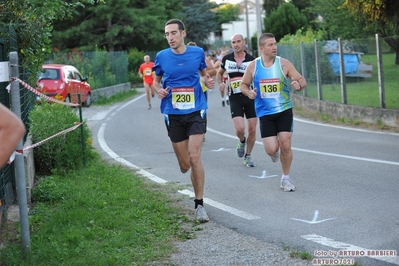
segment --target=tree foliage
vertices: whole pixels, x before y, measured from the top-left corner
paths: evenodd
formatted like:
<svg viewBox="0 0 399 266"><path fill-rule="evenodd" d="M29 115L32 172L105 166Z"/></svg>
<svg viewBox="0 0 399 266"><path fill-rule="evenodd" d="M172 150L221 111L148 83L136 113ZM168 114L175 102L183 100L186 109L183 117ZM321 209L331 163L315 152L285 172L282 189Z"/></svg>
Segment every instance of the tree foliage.
<svg viewBox="0 0 399 266"><path fill-rule="evenodd" d="M118 50L127 50L132 47L145 51L158 49L163 46L165 42L163 37L164 25L167 20L177 17L177 12L182 10L181 4L181 0L170 0L166 1L152 0L141 1L129 0L108 0L104 3L98 3L87 8L79 8L75 16L67 21L59 21L54 25L53 40L53 45L63 49L69 49L77 47L84 50L94 50L95 47L105 48L109 51Z"/></svg>
<svg viewBox="0 0 399 266"><path fill-rule="evenodd" d="M183 1L184 8L181 14L182 19L185 24L187 31L187 40L196 42L200 46L204 46L208 37L211 32L217 31L218 27L215 21L216 16L215 12L210 11L215 6L207 0L198 0L196 1L186 0Z"/></svg>
<svg viewBox="0 0 399 266"><path fill-rule="evenodd" d="M311 22L314 30L322 29L328 33L328 38L331 39L344 38L342 39L364 38L370 36L373 32L367 28L364 19L360 18L356 21L351 13L347 12L347 9L340 8L345 0L312 0L311 6L307 10L314 15L314 20Z"/></svg>
<svg viewBox="0 0 399 266"><path fill-rule="evenodd" d="M273 11L277 10L278 7L282 5L283 1L284 0L268 0L263 2L263 10L265 10L267 16L271 14Z"/></svg>
<svg viewBox="0 0 399 266"><path fill-rule="evenodd" d="M237 4L232 4L228 3L230 4L225 4L221 5L215 9L216 13L215 16L215 21L217 25L219 30L222 31L221 25L224 23L229 23L229 22L238 20L240 12L240 6Z"/></svg>
<svg viewBox="0 0 399 266"><path fill-rule="evenodd" d="M265 18L265 31L273 33L277 41L278 41L282 38L287 34L294 34L298 29L307 27L307 20L305 15L301 14L297 8L293 4L289 3L284 3L276 10L272 12L270 16Z"/></svg>
<svg viewBox="0 0 399 266"><path fill-rule="evenodd" d="M396 54L395 60L395 64L399 66L399 1L395 0L347 0L343 3L342 7L350 11L358 20L361 19L365 20L369 27L372 27L385 38L384 39L388 44L392 48Z"/></svg>
<svg viewBox="0 0 399 266"><path fill-rule="evenodd" d="M322 30L314 31L310 28L308 28L305 32L301 29L297 30L298 31L294 34L289 34L284 36L279 42L279 44L292 45L297 45L303 43L313 43L315 39L316 40L325 40L326 38L326 34L327 33Z"/></svg>
<svg viewBox="0 0 399 266"><path fill-rule="evenodd" d="M0 12L2 16L0 22L0 28L7 28L12 27L18 35L18 48L19 58L25 69L30 69L31 73L35 73L44 60L45 56L49 51L49 47L53 22L58 19L70 16L76 8L89 4L93 4L96 0L72 0L68 1L56 0L18 0L8 1L9 0L0 2Z"/></svg>

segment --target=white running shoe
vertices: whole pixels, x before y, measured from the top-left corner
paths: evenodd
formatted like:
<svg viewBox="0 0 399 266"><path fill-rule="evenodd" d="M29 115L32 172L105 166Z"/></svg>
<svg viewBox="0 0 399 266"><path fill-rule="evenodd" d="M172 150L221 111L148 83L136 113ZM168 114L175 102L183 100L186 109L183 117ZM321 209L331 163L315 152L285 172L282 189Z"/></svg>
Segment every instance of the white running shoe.
<svg viewBox="0 0 399 266"><path fill-rule="evenodd" d="M275 163L279 160L280 154L278 150L274 155L270 156L273 162L274 163Z"/></svg>
<svg viewBox="0 0 399 266"><path fill-rule="evenodd" d="M284 189L285 192L295 191L295 187L292 183L290 179L290 178L286 179L281 179L281 184L280 188Z"/></svg>

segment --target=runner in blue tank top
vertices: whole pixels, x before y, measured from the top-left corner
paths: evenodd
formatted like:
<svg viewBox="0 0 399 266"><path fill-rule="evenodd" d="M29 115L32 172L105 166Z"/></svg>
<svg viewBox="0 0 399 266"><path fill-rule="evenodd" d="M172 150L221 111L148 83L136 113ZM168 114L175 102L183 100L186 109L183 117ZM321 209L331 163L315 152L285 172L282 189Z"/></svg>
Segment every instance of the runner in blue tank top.
<svg viewBox="0 0 399 266"><path fill-rule="evenodd" d="M160 51L156 56L152 70L155 72L154 87L161 101L161 111L165 118L165 125L180 167L181 172L186 173L191 167L191 179L195 195L195 211L196 219L200 222L210 221L203 205L204 182L205 176L204 169L200 156L206 129L206 121L205 114L207 107L207 103L200 82L200 77L208 88L214 88L214 81L206 72L205 54L202 48L191 46L186 46L183 39L186 35L185 27L182 21L176 19L172 19L165 23L165 37L171 47Z"/></svg>
<svg viewBox="0 0 399 266"><path fill-rule="evenodd" d="M282 167L282 176L280 186L285 191L294 191L295 187L292 183L289 176L293 155L291 147L291 142L293 130L293 120L292 103L290 97L290 92L287 83L289 77L291 80L291 87L295 90L299 91L305 88L307 84L306 81L289 60L277 56L277 43L272 33L264 33L259 37L258 44L262 55L249 64L242 80L240 87L242 93L251 99L255 99L255 110L260 122L260 131L266 153L270 156L273 162L280 160ZM254 90L250 90L250 86L253 82Z"/></svg>

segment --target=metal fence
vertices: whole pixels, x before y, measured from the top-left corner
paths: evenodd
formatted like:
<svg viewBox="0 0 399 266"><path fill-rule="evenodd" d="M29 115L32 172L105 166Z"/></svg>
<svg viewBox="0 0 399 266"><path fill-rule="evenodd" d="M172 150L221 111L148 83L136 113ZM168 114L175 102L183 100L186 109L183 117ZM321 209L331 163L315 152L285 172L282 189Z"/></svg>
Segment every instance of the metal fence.
<svg viewBox="0 0 399 266"><path fill-rule="evenodd" d="M88 52L73 52L67 53L53 53L46 63L51 63L70 64L78 68L82 74L87 77L92 89L100 88L128 82L129 81L128 66L128 59L126 51L118 52L108 52L104 51ZM14 162L10 165L6 165L0 169L0 201L4 207L16 201L16 189L14 167ZM16 32L11 27L6 29L0 29L0 61L9 61L9 52L18 52L18 37ZM24 139L24 143L29 130L28 120L29 114L35 103L35 97L32 92L20 85L21 118L28 130ZM0 82L0 103L10 108L11 104L11 97L6 88L10 83L8 82ZM28 83L29 74L31 74L29 70L24 69L19 65L19 74L18 78ZM34 87L36 84L29 84Z"/></svg>
<svg viewBox="0 0 399 266"><path fill-rule="evenodd" d="M110 86L118 84L129 82L128 63L127 51L109 52L104 51L86 52L81 52L73 51L66 53L53 53L46 61L46 63L52 63L67 64L75 66L80 71L82 75L88 78L88 82L92 89L96 89Z"/></svg>
<svg viewBox="0 0 399 266"><path fill-rule="evenodd" d="M345 41L339 39L335 41L315 41L311 43L296 45L278 45L278 54L283 57L291 61L299 72L305 77L308 83L307 89L302 92L305 96L313 98L346 104L393 109L399 109L399 91L396 84L399 82L399 65L395 65L395 54L393 50L384 40L377 35L373 38Z"/></svg>
<svg viewBox="0 0 399 266"><path fill-rule="evenodd" d="M10 165L6 165L2 168L0 168L0 201L6 206L13 203L16 199L16 189L14 167L14 162ZM18 36L11 26L9 29L0 29L0 61L9 61L9 52L18 50ZM30 110L33 108L34 100L32 93L25 88L20 86L21 119L28 129L28 118ZM0 82L0 103L10 108L11 104L11 100L10 93L6 89L10 82ZM27 77L20 74L19 79L26 81ZM19 66L20 69L19 73L27 73L21 70L23 67ZM24 142L26 140L27 132L24 138Z"/></svg>

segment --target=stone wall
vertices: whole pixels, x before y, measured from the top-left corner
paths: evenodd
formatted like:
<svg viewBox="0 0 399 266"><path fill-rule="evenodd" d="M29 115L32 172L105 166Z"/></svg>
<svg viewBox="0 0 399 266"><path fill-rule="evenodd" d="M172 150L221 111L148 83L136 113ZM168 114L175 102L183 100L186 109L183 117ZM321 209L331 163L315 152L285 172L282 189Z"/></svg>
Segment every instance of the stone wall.
<svg viewBox="0 0 399 266"><path fill-rule="evenodd" d="M349 119L358 120L363 122L377 124L381 123L386 126L395 127L399 128L399 110L393 109L385 109L369 107L363 107L333 102L325 101L320 101L316 99L305 97L300 95L292 94L292 99L294 106L300 106L306 109L333 116L334 117L341 118L343 117Z"/></svg>

